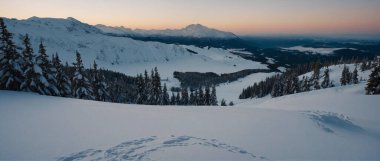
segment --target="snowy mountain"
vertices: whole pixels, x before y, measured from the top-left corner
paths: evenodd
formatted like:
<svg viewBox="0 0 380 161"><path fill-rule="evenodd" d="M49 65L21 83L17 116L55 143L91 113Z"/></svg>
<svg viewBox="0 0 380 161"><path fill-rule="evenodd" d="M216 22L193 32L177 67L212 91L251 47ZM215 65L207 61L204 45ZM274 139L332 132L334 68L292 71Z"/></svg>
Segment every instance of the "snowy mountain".
<svg viewBox="0 0 380 161"><path fill-rule="evenodd" d="M84 66L89 67L95 59L100 67L132 75L157 67L164 78L167 77L171 78L174 71L189 71L206 72L225 73L234 72L245 69L267 69L266 65L256 61L248 60L236 55L225 49L210 47L199 47L192 45L184 45L168 44L157 42L138 41L127 37L122 37L112 36L104 33L104 29L102 30L98 28L79 21L73 18L62 19L54 18L43 18L33 17L25 20L9 19L4 20L10 31L15 34L14 39L17 45L22 46L22 39L25 34L29 34L34 51L38 51L38 45L42 41L46 47L48 54L53 54L57 52L62 60L70 63L75 60L75 51L78 50L82 55L84 62ZM200 25L192 25L182 30L174 31L168 31L168 33L180 33L183 35L190 34L200 36L215 36L219 37L233 35L204 27ZM157 33L152 31L147 33Z"/></svg>
<svg viewBox="0 0 380 161"><path fill-rule="evenodd" d="M189 25L184 28L180 29L176 29L154 30L147 30L137 29L133 30L129 28L119 27L113 27L102 25L97 25L95 26L104 32L104 33L113 34L121 36L150 37L158 37L162 36L169 37L180 37L201 38L206 38L227 39L233 39L238 38L236 35L230 32L219 31L219 30L209 28L200 24L191 24L193 25Z"/></svg>

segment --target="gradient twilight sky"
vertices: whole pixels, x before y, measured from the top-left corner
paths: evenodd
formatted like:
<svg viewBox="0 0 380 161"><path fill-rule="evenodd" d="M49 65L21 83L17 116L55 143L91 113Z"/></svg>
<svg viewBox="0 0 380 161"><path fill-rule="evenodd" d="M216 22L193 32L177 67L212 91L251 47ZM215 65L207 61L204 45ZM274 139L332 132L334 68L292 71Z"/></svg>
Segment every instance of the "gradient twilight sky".
<svg viewBox="0 0 380 161"><path fill-rule="evenodd" d="M73 17L83 22L91 24L103 24L113 26L123 26L131 28L154 29L177 28L181 28L189 24L199 23L204 25L210 27L233 32L239 34L380 34L380 0L0 0L0 16L3 17L23 19L34 16L43 17L51 17L60 18Z"/></svg>

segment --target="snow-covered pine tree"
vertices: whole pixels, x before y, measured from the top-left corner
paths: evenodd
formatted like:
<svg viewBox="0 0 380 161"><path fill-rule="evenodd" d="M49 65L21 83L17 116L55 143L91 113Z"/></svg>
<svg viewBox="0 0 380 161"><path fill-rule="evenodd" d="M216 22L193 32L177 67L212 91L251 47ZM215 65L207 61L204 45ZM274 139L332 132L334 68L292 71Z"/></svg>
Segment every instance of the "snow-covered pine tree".
<svg viewBox="0 0 380 161"><path fill-rule="evenodd" d="M38 83L39 73L36 73L34 70L34 59L33 50L30 43L30 39L28 35L29 34L26 34L23 40L23 43L24 47L22 53L23 62L22 69L24 78L20 88L22 91L33 92L38 92L38 86L37 88Z"/></svg>
<svg viewBox="0 0 380 161"><path fill-rule="evenodd" d="M22 59L21 55L17 52L15 43L12 40L12 34L8 31L6 26L3 20L4 19L0 17L0 89L17 90L19 90L24 78L23 77L22 64L21 66L22 60Z"/></svg>
<svg viewBox="0 0 380 161"><path fill-rule="evenodd" d="M216 89L214 85L212 86L211 97L211 105L213 106L217 106L218 104L216 92Z"/></svg>
<svg viewBox="0 0 380 161"><path fill-rule="evenodd" d="M294 75L293 75L291 79L292 79L291 82L291 87L289 93L290 94L299 93L300 91L300 86L298 76Z"/></svg>
<svg viewBox="0 0 380 161"><path fill-rule="evenodd" d="M73 63L75 70L75 72L72 83L73 83L73 96L76 98L83 99L87 99L92 100L95 98L92 96L92 92L90 83L86 76L85 76L83 63L79 52L77 50L76 52L76 61L77 62Z"/></svg>
<svg viewBox="0 0 380 161"><path fill-rule="evenodd" d="M324 71L324 73L323 78L324 78L321 84L321 87L324 88L329 88L330 86L330 81L329 70L327 67Z"/></svg>
<svg viewBox="0 0 380 161"><path fill-rule="evenodd" d="M344 86L348 84L347 80L350 78L347 78L349 73L347 68L346 65L344 65L341 76L340 81L341 85Z"/></svg>
<svg viewBox="0 0 380 161"><path fill-rule="evenodd" d="M175 105L176 103L176 98L173 92L172 91L172 95L170 99L170 105Z"/></svg>
<svg viewBox="0 0 380 161"><path fill-rule="evenodd" d="M159 75L157 67L155 67L154 70L154 75L152 77L152 82L153 88L152 92L153 96L152 104L156 105L160 104L161 100L160 101L161 96L160 98L162 92L161 81L160 75Z"/></svg>
<svg viewBox="0 0 380 161"><path fill-rule="evenodd" d="M302 89L303 92L307 92L310 91L310 86L311 88L309 81L310 83L309 77L306 76L303 80Z"/></svg>
<svg viewBox="0 0 380 161"><path fill-rule="evenodd" d="M347 84L351 84L352 82L352 74L349 69L350 68L346 66L346 76L345 76Z"/></svg>
<svg viewBox="0 0 380 161"><path fill-rule="evenodd" d="M367 95L371 95L380 94L380 66L379 64L373 68L371 74L369 76L369 80L368 78L367 84L365 88L366 92Z"/></svg>
<svg viewBox="0 0 380 161"><path fill-rule="evenodd" d="M205 105L205 102L204 95L202 87L199 87L198 91L197 104L197 105L201 106Z"/></svg>
<svg viewBox="0 0 380 161"><path fill-rule="evenodd" d="M193 105L198 106L199 105L198 102L199 98L199 94L198 90L195 90L194 93L194 101Z"/></svg>
<svg viewBox="0 0 380 161"><path fill-rule="evenodd" d="M137 87L137 92L136 103L138 104L142 104L144 103L145 93L145 82L143 77L142 74L139 74L137 77L136 83Z"/></svg>
<svg viewBox="0 0 380 161"><path fill-rule="evenodd" d="M196 105L196 97L194 96L194 92L193 88L190 88L189 104L190 105Z"/></svg>
<svg viewBox="0 0 380 161"><path fill-rule="evenodd" d="M58 89L56 86L56 82L55 75L56 69L54 69L52 64L51 63L48 58L48 55L46 54L46 50L41 40L39 47L39 52L38 50L39 55L36 58L36 65L37 65L41 68L43 77L40 77L40 80L45 86L43 90L45 95L58 95L59 93Z"/></svg>
<svg viewBox="0 0 380 161"><path fill-rule="evenodd" d="M99 93L99 81L97 65L95 61L93 63L93 67L90 71L90 81L93 93L92 91L92 93L95 100L100 101L100 97L98 91Z"/></svg>
<svg viewBox="0 0 380 161"><path fill-rule="evenodd" d="M271 96L274 97L278 97L279 95L279 83L276 81L274 84L271 92Z"/></svg>
<svg viewBox="0 0 380 161"><path fill-rule="evenodd" d="M211 95L210 91L211 93L210 88L211 87L207 86L205 88L205 96L204 94L205 105L207 106L211 105Z"/></svg>
<svg viewBox="0 0 380 161"><path fill-rule="evenodd" d="M63 68L64 68L59 57L57 53L53 56L53 62L52 60L53 65L56 69L56 75L55 75L57 82L57 86L60 96L66 97L70 97L72 96L71 85L71 81L67 75L67 74Z"/></svg>
<svg viewBox="0 0 380 161"><path fill-rule="evenodd" d="M181 101L180 92L177 92L177 94L175 98L175 104L177 105L181 105Z"/></svg>
<svg viewBox="0 0 380 161"><path fill-rule="evenodd" d="M164 83L164 85L162 95L160 101L161 99L161 105L169 105L170 104L170 100L166 85L166 83Z"/></svg>
<svg viewBox="0 0 380 161"><path fill-rule="evenodd" d="M142 96L143 104L150 104L151 99L152 95L152 85L151 80L148 75L148 73L145 69L144 76L144 85L145 83L144 88L145 86L144 91Z"/></svg>
<svg viewBox="0 0 380 161"><path fill-rule="evenodd" d="M358 71L356 66L352 74L352 83L357 84L359 83L358 75Z"/></svg>
<svg viewBox="0 0 380 161"><path fill-rule="evenodd" d="M317 90L321 88L319 82L319 78L320 72L319 71L319 67L316 67L315 71L314 69L313 78L313 84L314 90Z"/></svg>
<svg viewBox="0 0 380 161"><path fill-rule="evenodd" d="M362 62L360 67L361 71L363 71L367 70L367 63L368 62L364 61Z"/></svg>
<svg viewBox="0 0 380 161"><path fill-rule="evenodd" d="M222 99L221 102L221 106L227 106L225 99Z"/></svg>
<svg viewBox="0 0 380 161"><path fill-rule="evenodd" d="M292 86L292 82L291 78L287 77L282 78L285 79L284 85L286 86L283 86L284 91L283 89L282 94L283 95L293 94L290 92L292 92L291 90Z"/></svg>
<svg viewBox="0 0 380 161"><path fill-rule="evenodd" d="M185 106L189 104L189 99L188 90L185 86L183 89L182 87L181 94L181 105L185 105Z"/></svg>
<svg viewBox="0 0 380 161"><path fill-rule="evenodd" d="M91 83L92 87L93 95L95 99L95 100L100 101L106 101L109 95L108 90L108 85L106 84L104 75L101 73L100 72L95 61L94 61L93 65L93 69L91 71Z"/></svg>
<svg viewBox="0 0 380 161"><path fill-rule="evenodd" d="M6 44L4 38L4 33L9 33L8 32L7 29L2 17L0 17L0 60L3 59L4 55L5 57L4 48ZM5 29L5 32L4 31Z"/></svg>

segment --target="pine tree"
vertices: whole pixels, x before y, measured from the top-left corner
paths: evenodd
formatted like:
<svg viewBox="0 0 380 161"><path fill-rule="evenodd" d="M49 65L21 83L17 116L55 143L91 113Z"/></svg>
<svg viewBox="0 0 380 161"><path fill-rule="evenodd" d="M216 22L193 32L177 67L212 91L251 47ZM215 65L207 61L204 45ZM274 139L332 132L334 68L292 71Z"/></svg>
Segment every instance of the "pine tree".
<svg viewBox="0 0 380 161"><path fill-rule="evenodd" d="M291 87L289 93L290 94L299 93L300 91L300 86L298 77L294 75L292 78Z"/></svg>
<svg viewBox="0 0 380 161"><path fill-rule="evenodd" d="M360 66L361 70L362 71L368 70L367 69L367 62L365 61L364 60L361 64L361 68Z"/></svg>
<svg viewBox="0 0 380 161"><path fill-rule="evenodd" d="M157 67L155 67L154 70L154 74L152 76L152 87L153 85L152 90L152 99L151 103L155 105L161 104L159 103L161 102L160 97L162 92L161 85L161 79L159 74L158 71Z"/></svg>
<svg viewBox="0 0 380 161"><path fill-rule="evenodd" d="M320 72L320 62L316 62L313 67L313 79L315 79L319 80Z"/></svg>
<svg viewBox="0 0 380 161"><path fill-rule="evenodd" d="M146 99L145 94L145 82L143 77L141 73L140 75L138 75L136 80L137 82L136 81L137 89L137 94L136 103L139 104L143 104L144 102L145 97Z"/></svg>
<svg viewBox="0 0 380 161"><path fill-rule="evenodd" d="M71 85L71 81L67 75L62 64L61 63L61 59L60 61L59 57L57 53L54 57L53 55L53 62L52 60L53 66L57 69L56 76L55 76L57 80L57 87L59 91L59 95L65 97L70 97L72 96Z"/></svg>
<svg viewBox="0 0 380 161"><path fill-rule="evenodd" d="M221 106L227 106L225 99L222 99L221 102Z"/></svg>
<svg viewBox="0 0 380 161"><path fill-rule="evenodd" d="M75 98L84 99L88 99L93 100L92 92L90 83L86 76L84 74L84 69L82 60L79 52L77 50L76 53L76 63L73 63L75 69L75 73L73 79L73 95Z"/></svg>
<svg viewBox="0 0 380 161"><path fill-rule="evenodd" d="M23 72L24 80L20 87L22 91L33 92L38 92L38 86L37 88L38 83L39 73L36 73L34 70L34 59L33 50L31 46L30 41L28 34L26 34L23 40L23 42L24 48L22 52L23 62L22 68Z"/></svg>
<svg viewBox="0 0 380 161"><path fill-rule="evenodd" d="M162 91L161 105L169 105L170 104L170 100L169 95L167 91L166 83L164 83L163 92Z"/></svg>
<svg viewBox="0 0 380 161"><path fill-rule="evenodd" d="M271 94L272 97L277 97L281 96L282 91L279 89L281 88L279 82L275 82L272 89Z"/></svg>
<svg viewBox="0 0 380 161"><path fill-rule="evenodd" d="M144 76L144 91L142 97L143 95L142 101L143 99L143 104L150 104L152 99L151 100L152 96L152 85L151 80L148 75L148 73L145 69Z"/></svg>
<svg viewBox="0 0 380 161"><path fill-rule="evenodd" d="M302 82L302 87L301 87L303 92L307 92L310 91L310 82L309 84L310 81L308 77L304 77L303 82L302 80L303 84Z"/></svg>
<svg viewBox="0 0 380 161"><path fill-rule="evenodd" d="M21 66L22 61L22 57L21 56L16 50L16 46L14 42L12 40L12 34L8 31L6 26L3 20L4 19L0 17L0 89L17 90L19 90L24 78L23 77L22 64Z"/></svg>
<svg viewBox="0 0 380 161"><path fill-rule="evenodd" d="M371 95L380 94L380 65L377 65L377 66L373 68L371 74L369 76L369 80L368 78L367 84L365 88L366 92L367 95Z"/></svg>
<svg viewBox="0 0 380 161"><path fill-rule="evenodd" d="M181 97L182 95L181 100L181 105L188 105L189 104L189 100L188 89L186 88L182 88L181 93Z"/></svg>
<svg viewBox="0 0 380 161"><path fill-rule="evenodd" d="M340 81L342 86L344 86L348 84L347 80L350 78L347 78L348 74L349 73L347 68L346 65L344 65L341 76Z"/></svg>
<svg viewBox="0 0 380 161"><path fill-rule="evenodd" d="M234 106L234 105L233 101L230 101L229 106Z"/></svg>
<svg viewBox="0 0 380 161"><path fill-rule="evenodd" d="M330 83L329 70L327 67L324 71L324 75L323 76L324 78L321 85L322 88L329 88L330 87Z"/></svg>
<svg viewBox="0 0 380 161"><path fill-rule="evenodd" d="M55 75L56 69L53 68L53 66L49 60L44 46L42 42L42 40L39 46L39 52L38 50L39 55L36 58L36 65L37 65L41 68L43 77L40 77L40 80L45 86L43 90L45 95L58 95L59 93L58 89L56 86L57 83L56 82Z"/></svg>
<svg viewBox="0 0 380 161"><path fill-rule="evenodd" d="M105 81L105 78L103 74L101 74L97 67L97 65L95 61L94 61L93 65L93 69L91 71L91 84L93 93L93 97L98 101L104 101L108 98L109 94L108 91L108 87Z"/></svg>
<svg viewBox="0 0 380 161"><path fill-rule="evenodd" d="M175 105L181 105L181 99L180 94L178 91L177 94L175 98Z"/></svg>
<svg viewBox="0 0 380 161"><path fill-rule="evenodd" d="M194 101L193 105L194 105L198 106L199 104L198 105L199 95L198 90L195 90L194 95Z"/></svg>
<svg viewBox="0 0 380 161"><path fill-rule="evenodd" d="M175 105L176 103L176 98L173 92L172 91L172 95L170 99L170 105Z"/></svg>
<svg viewBox="0 0 380 161"><path fill-rule="evenodd" d="M357 84L359 83L358 75L358 71L356 66L352 74L352 83Z"/></svg>
<svg viewBox="0 0 380 161"><path fill-rule="evenodd" d="M205 103L203 103L207 106L211 105L211 95L209 86L206 86L205 89L205 93L204 97Z"/></svg>
<svg viewBox="0 0 380 161"><path fill-rule="evenodd" d="M217 106L218 104L216 92L216 90L215 86L212 86L211 97L211 105L213 106Z"/></svg>
<svg viewBox="0 0 380 161"><path fill-rule="evenodd" d="M320 71L319 73L319 68L318 68L314 70L313 79L313 86L315 90L321 89L320 88L319 81L319 77L320 73L319 75Z"/></svg>
<svg viewBox="0 0 380 161"><path fill-rule="evenodd" d="M204 95L202 87L199 87L198 91L197 104L197 105L201 106L205 105L205 100L204 102L205 98L204 100Z"/></svg>

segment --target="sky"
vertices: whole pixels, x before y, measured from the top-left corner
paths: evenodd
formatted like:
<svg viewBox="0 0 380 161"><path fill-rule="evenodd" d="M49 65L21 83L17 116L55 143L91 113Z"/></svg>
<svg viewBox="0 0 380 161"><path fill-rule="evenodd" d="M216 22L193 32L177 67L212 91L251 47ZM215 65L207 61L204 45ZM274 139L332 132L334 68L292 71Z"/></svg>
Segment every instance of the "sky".
<svg viewBox="0 0 380 161"><path fill-rule="evenodd" d="M202 24L206 26L236 33L242 35L281 34L380 34L380 0L0 0L0 16L10 18L25 19L34 16L60 18L73 17L83 22L91 24L102 24L112 26L122 26L134 29L136 28L145 29L173 29L182 28L190 24Z"/></svg>

